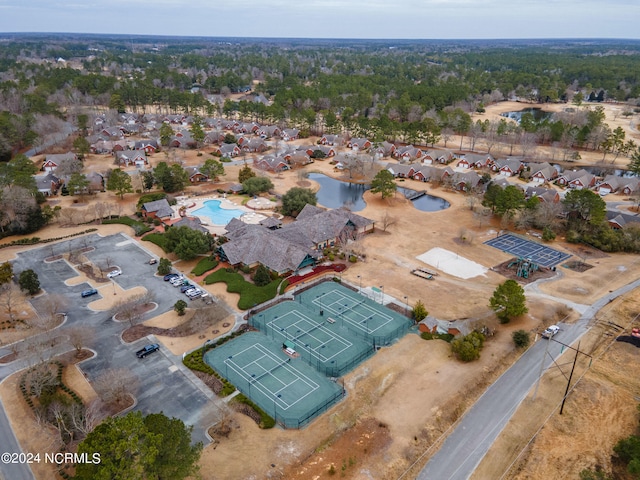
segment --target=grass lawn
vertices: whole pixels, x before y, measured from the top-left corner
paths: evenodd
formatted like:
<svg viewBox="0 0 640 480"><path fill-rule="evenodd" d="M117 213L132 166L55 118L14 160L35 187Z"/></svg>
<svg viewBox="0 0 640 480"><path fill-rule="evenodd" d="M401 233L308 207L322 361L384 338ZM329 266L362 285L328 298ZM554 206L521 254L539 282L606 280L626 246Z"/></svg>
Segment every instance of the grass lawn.
<svg viewBox="0 0 640 480"><path fill-rule="evenodd" d="M139 236L153 229L153 227L148 225L144 223L133 219L129 217L118 217L120 218L115 218L103 220L102 224L122 224L127 225L131 227L135 230L135 234Z"/></svg>
<svg viewBox="0 0 640 480"><path fill-rule="evenodd" d="M238 308L244 310L251 309L254 305L262 303L275 297L277 292L277 288L281 281L281 279L274 280L265 286L259 287L246 281L242 275L221 269L211 274L204 278L204 284L211 284L221 282L227 283L227 292L240 293L240 298L238 302Z"/></svg>
<svg viewBox="0 0 640 480"><path fill-rule="evenodd" d="M148 241L157 245L161 248L163 249L163 251L167 252L167 240L165 236L163 234L159 233L150 233L142 238L143 241Z"/></svg>
<svg viewBox="0 0 640 480"><path fill-rule="evenodd" d="M198 263L191 272L193 275L199 276L210 270L214 269L214 268L220 263L214 259L208 258L204 258L198 262Z"/></svg>

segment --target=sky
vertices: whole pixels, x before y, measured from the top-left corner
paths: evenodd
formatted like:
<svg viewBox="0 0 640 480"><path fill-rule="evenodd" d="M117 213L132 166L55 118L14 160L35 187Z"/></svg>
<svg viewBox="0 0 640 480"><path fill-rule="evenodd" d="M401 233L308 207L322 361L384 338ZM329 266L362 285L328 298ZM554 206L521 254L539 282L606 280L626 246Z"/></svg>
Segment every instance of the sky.
<svg viewBox="0 0 640 480"><path fill-rule="evenodd" d="M0 32L53 32L228 37L433 39L544 38L640 38L640 1L636 0L242 0L238 1L216 0L0 0Z"/></svg>

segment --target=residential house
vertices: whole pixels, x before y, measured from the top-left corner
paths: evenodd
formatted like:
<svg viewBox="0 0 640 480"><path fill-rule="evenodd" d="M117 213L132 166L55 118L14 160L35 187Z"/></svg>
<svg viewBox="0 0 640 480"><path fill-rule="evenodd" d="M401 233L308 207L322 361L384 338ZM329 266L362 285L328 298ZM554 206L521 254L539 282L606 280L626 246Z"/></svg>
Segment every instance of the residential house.
<svg viewBox="0 0 640 480"><path fill-rule="evenodd" d="M372 144L368 139L364 138L353 138L347 142L347 147L353 150L358 151L362 151L366 150L370 148Z"/></svg>
<svg viewBox="0 0 640 480"><path fill-rule="evenodd" d="M325 145L313 145L306 147L302 147L307 154L311 157L318 158L313 154L317 151L324 153L324 158L332 157L336 155L337 151L334 147Z"/></svg>
<svg viewBox="0 0 640 480"><path fill-rule="evenodd" d="M585 174L568 182L568 186L573 189L577 189L579 190L595 186L597 179L595 175L590 173Z"/></svg>
<svg viewBox="0 0 640 480"><path fill-rule="evenodd" d="M170 147L179 148L192 148L196 146L196 141L192 138L191 134L188 130L184 130L179 132L170 140L169 145Z"/></svg>
<svg viewBox="0 0 640 480"><path fill-rule="evenodd" d="M275 172L279 172L290 169L288 162L281 156L269 155L265 155L258 159L254 157L253 163L255 167L260 170Z"/></svg>
<svg viewBox="0 0 640 480"><path fill-rule="evenodd" d="M135 150L144 150L148 154L152 154L159 150L159 146L157 141L152 139L146 140L140 140L135 142L134 147Z"/></svg>
<svg viewBox="0 0 640 480"><path fill-rule="evenodd" d="M446 165L452 162L456 158L453 152L449 150L431 149L426 151L422 157L422 163L427 165L436 164L442 164Z"/></svg>
<svg viewBox="0 0 640 480"><path fill-rule="evenodd" d="M204 183L209 181L209 176L201 172L197 166L184 167L185 172L188 174L190 183L195 184L200 183Z"/></svg>
<svg viewBox="0 0 640 480"><path fill-rule="evenodd" d="M50 173L54 171L58 166L61 163L68 160L77 160L77 156L72 152L68 152L63 154L47 154L44 161L41 169L46 172Z"/></svg>
<svg viewBox="0 0 640 480"><path fill-rule="evenodd" d="M233 128L234 132L238 133L239 134L254 134L260 129L260 125L254 122L248 123L244 122L237 125Z"/></svg>
<svg viewBox="0 0 640 480"><path fill-rule="evenodd" d="M48 173L34 176L36 183L37 191L47 196L53 195L57 193L58 189L62 186L62 180L49 171Z"/></svg>
<svg viewBox="0 0 640 480"><path fill-rule="evenodd" d="M395 150L394 157L395 157L402 161L413 161L418 160L423 157L424 152L419 148L409 145L407 146L399 147Z"/></svg>
<svg viewBox="0 0 640 480"><path fill-rule="evenodd" d="M321 137L319 141L321 145L338 146L342 144L343 140L342 136L338 135L330 134L326 134Z"/></svg>
<svg viewBox="0 0 640 480"><path fill-rule="evenodd" d="M306 152L297 150L297 151L284 155L283 158L293 167L300 166L304 166L313 163L314 161Z"/></svg>
<svg viewBox="0 0 640 480"><path fill-rule="evenodd" d="M88 189L89 193L101 192L105 192L105 185L106 183L103 175L97 172L91 172L85 175L89 183Z"/></svg>
<svg viewBox="0 0 640 480"><path fill-rule="evenodd" d="M451 185L455 190L468 192L473 190L477 188L480 182L481 178L474 170L466 172L455 172L451 177Z"/></svg>
<svg viewBox="0 0 640 480"><path fill-rule="evenodd" d="M631 224L638 224L640 221L640 217L635 215L625 214L614 211L607 210L606 215L607 221L612 229L622 229Z"/></svg>
<svg viewBox="0 0 640 480"><path fill-rule="evenodd" d="M638 190L640 183L640 177L623 177L612 174L605 176L605 179L596 186L596 191L603 196L610 193L619 193L625 195L630 195Z"/></svg>
<svg viewBox="0 0 640 480"><path fill-rule="evenodd" d="M282 221L274 217L268 217L265 219L260 221L259 224L266 228L270 230L275 230L282 227L283 224Z"/></svg>
<svg viewBox="0 0 640 480"><path fill-rule="evenodd" d="M379 143L373 144L371 153L379 157L385 157L394 156L397 149L396 145L386 141Z"/></svg>
<svg viewBox="0 0 640 480"><path fill-rule="evenodd" d="M285 141L290 141L298 139L299 135L299 130L294 128L286 128L288 129L283 129L282 134L282 139Z"/></svg>
<svg viewBox="0 0 640 480"><path fill-rule="evenodd" d="M139 168L140 168L147 164L147 159L146 154L144 150L126 150L124 151L116 152L116 163L122 166L127 166L134 165Z"/></svg>
<svg viewBox="0 0 640 480"><path fill-rule="evenodd" d="M244 141L241 145L242 150L249 152L256 153L260 153L264 152L269 149L269 147L263 138L252 138L247 141Z"/></svg>
<svg viewBox="0 0 640 480"><path fill-rule="evenodd" d="M240 154L241 150L239 146L235 143L230 144L226 143L222 143L215 151L217 153L221 156L231 158L236 156Z"/></svg>
<svg viewBox="0 0 640 480"><path fill-rule="evenodd" d="M464 169L468 169L472 168L471 162L465 157L463 156L458 162L456 166L456 167Z"/></svg>
<svg viewBox="0 0 640 480"><path fill-rule="evenodd" d="M430 165L422 165L424 166L417 167L417 169L413 175L413 179L425 182L440 182L444 181L455 173L452 168L448 166L444 168L440 168Z"/></svg>
<svg viewBox="0 0 640 480"><path fill-rule="evenodd" d="M100 139L90 145L91 152L95 154L112 154L118 151L122 151L128 148L128 143L124 140L115 140L117 141Z"/></svg>
<svg viewBox="0 0 640 480"><path fill-rule="evenodd" d="M225 138L225 134L221 131L217 130L214 130L206 133L203 142L206 144L219 144L223 143Z"/></svg>
<svg viewBox="0 0 640 480"><path fill-rule="evenodd" d="M124 124L133 125L137 123L139 123L140 119L139 115L135 113L123 113L125 114L120 114L119 118L120 122Z"/></svg>
<svg viewBox="0 0 640 480"><path fill-rule="evenodd" d="M100 133L101 136L107 139L113 140L118 139L124 139L124 133L121 127L117 126L113 126L111 127L103 127Z"/></svg>
<svg viewBox="0 0 640 480"><path fill-rule="evenodd" d="M556 184L563 186L568 186L571 181L589 174L586 170L583 169L579 170L566 170L561 174L557 177Z"/></svg>
<svg viewBox="0 0 640 480"><path fill-rule="evenodd" d="M263 126L258 129L256 133L259 137L265 138L280 137L282 133L280 127L273 125L269 125L267 126Z"/></svg>
<svg viewBox="0 0 640 480"><path fill-rule="evenodd" d="M450 334L455 336L462 335L467 335L470 331L468 324L468 322L462 321L455 321L439 320L432 316L428 316L417 325L420 332L426 332L434 334Z"/></svg>
<svg viewBox="0 0 640 480"><path fill-rule="evenodd" d="M409 165L398 164L392 163L388 163L385 168L396 178L413 178L416 172L415 166Z"/></svg>
<svg viewBox="0 0 640 480"><path fill-rule="evenodd" d="M469 164L469 168L481 169L482 168L488 168L492 165L495 160L493 156L487 153L483 154L479 153L466 153L463 157L467 162Z"/></svg>
<svg viewBox="0 0 640 480"><path fill-rule="evenodd" d="M497 172L501 175L508 176L513 176L517 175L521 172L524 167L524 165L521 160L513 157L508 157L505 159L499 159L494 161L492 169Z"/></svg>
<svg viewBox="0 0 640 480"><path fill-rule="evenodd" d="M529 165L531 176L531 180L537 183L545 183L550 182L556 179L558 175L558 170L547 162L541 163L534 163Z"/></svg>
<svg viewBox="0 0 640 480"><path fill-rule="evenodd" d="M163 199L145 203L144 203L141 209L142 217L149 218L153 218L164 219L173 217L173 210L166 199Z"/></svg>
<svg viewBox="0 0 640 480"><path fill-rule="evenodd" d="M538 198L540 202L549 203L558 203L560 200L560 195L555 189L549 188L529 186L525 191L525 199Z"/></svg>

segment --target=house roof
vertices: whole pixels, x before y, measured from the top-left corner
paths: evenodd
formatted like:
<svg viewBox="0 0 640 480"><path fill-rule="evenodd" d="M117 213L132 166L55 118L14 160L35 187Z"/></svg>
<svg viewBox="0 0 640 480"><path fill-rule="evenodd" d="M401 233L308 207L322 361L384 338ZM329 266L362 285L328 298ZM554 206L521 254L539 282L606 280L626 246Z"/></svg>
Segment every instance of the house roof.
<svg viewBox="0 0 640 480"><path fill-rule="evenodd" d="M142 209L149 213L155 213L157 217L169 217L173 215L173 211L171 207L166 199L155 200L157 201L148 202L143 204Z"/></svg>
<svg viewBox="0 0 640 480"><path fill-rule="evenodd" d="M268 217L265 219L260 221L259 224L267 228L276 228L281 226L282 225L282 221L276 218L272 217Z"/></svg>
<svg viewBox="0 0 640 480"><path fill-rule="evenodd" d="M178 221L172 224L172 227L185 227L189 228L193 230L204 232L209 232L206 228L202 226L199 218L195 217L183 217Z"/></svg>
<svg viewBox="0 0 640 480"><path fill-rule="evenodd" d="M59 183L59 178L51 173L46 173L48 174L42 175L34 176L36 184L38 191L50 191L53 183Z"/></svg>

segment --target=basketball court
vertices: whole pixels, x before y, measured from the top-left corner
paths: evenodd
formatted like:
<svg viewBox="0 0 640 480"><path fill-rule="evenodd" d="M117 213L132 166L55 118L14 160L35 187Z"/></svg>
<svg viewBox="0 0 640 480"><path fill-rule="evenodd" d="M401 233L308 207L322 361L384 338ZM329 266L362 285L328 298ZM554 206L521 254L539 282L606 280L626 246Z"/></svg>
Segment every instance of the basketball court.
<svg viewBox="0 0 640 480"><path fill-rule="evenodd" d="M554 249L530 240L511 234L505 234L484 242L488 245L501 250L518 257L527 259L538 265L546 267L553 267L572 256Z"/></svg>

